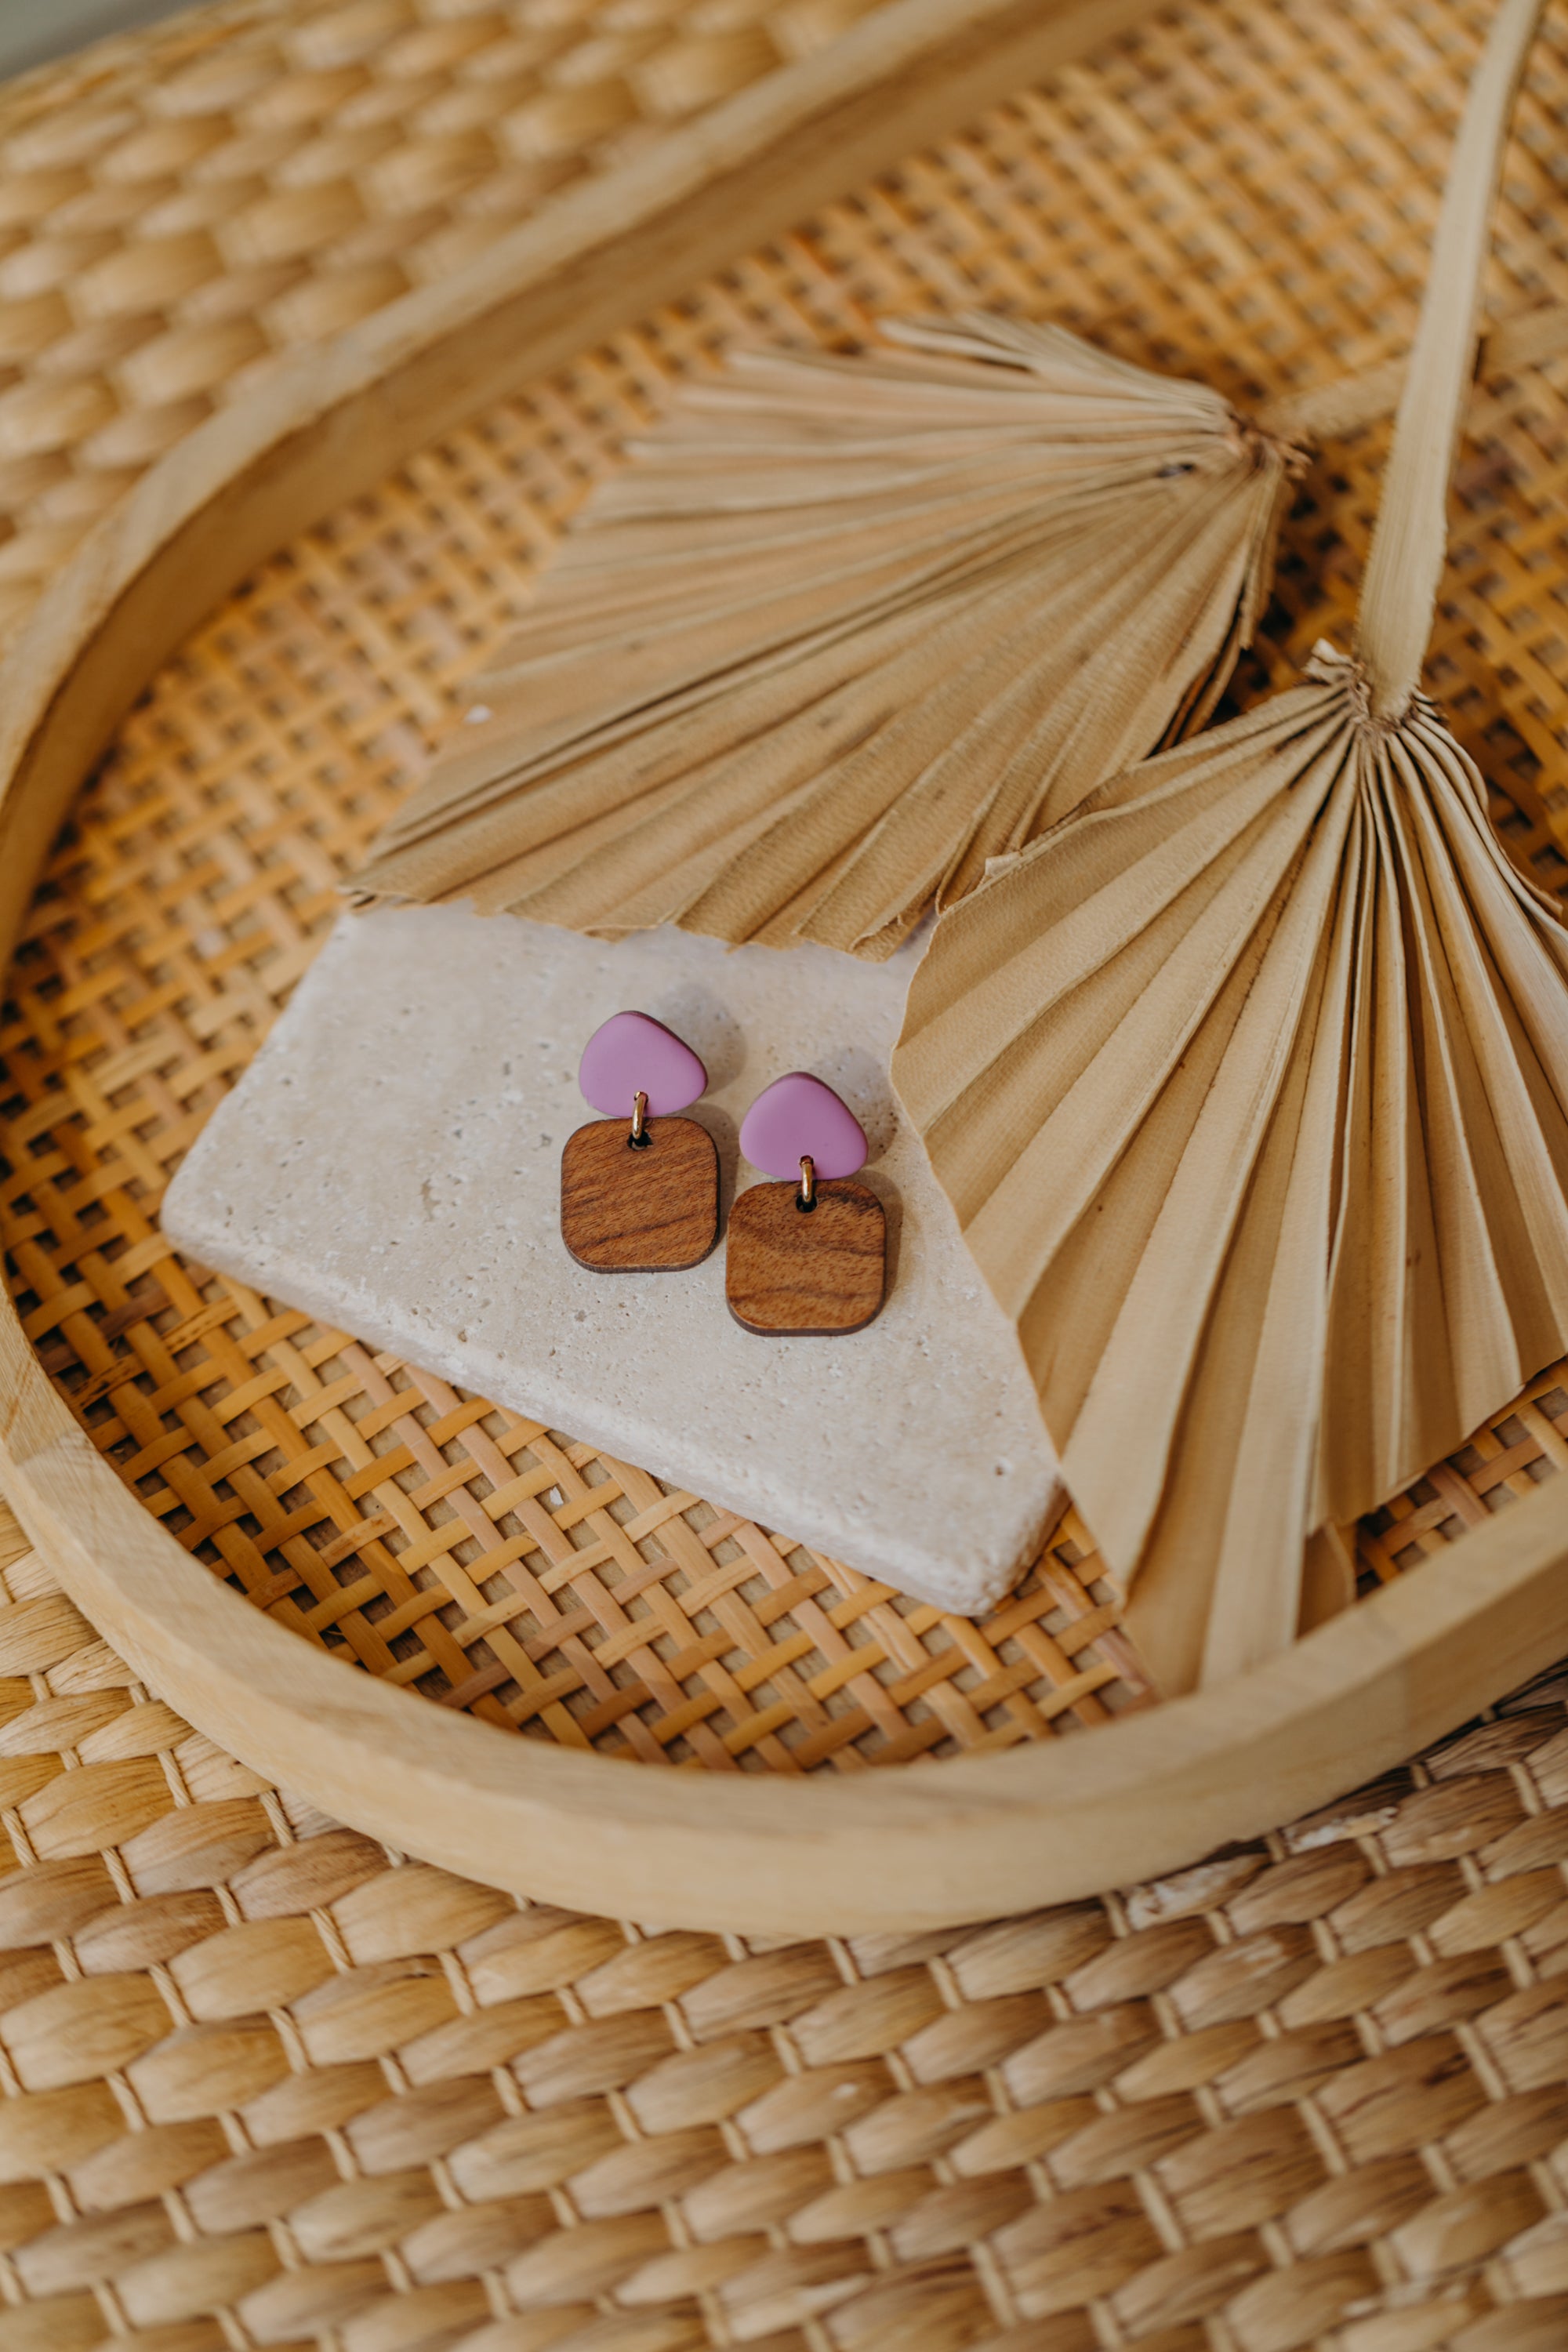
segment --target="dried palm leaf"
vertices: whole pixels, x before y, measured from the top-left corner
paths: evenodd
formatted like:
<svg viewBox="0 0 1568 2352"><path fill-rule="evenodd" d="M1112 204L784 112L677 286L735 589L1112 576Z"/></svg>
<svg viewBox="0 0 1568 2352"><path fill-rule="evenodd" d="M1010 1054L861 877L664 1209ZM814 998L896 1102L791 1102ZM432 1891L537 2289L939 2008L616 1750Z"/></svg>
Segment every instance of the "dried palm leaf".
<svg viewBox="0 0 1568 2352"><path fill-rule="evenodd" d="M1208 717L1268 593L1276 527L1296 458L1290 444L1245 423L1213 391L1118 362L1059 329L976 317L889 326L887 354L743 353L724 380L696 385L589 503L525 628L474 691L488 718L457 742L387 830L355 887L363 898L457 899L609 936L668 921L731 940L813 940L880 958L929 912L974 887L990 859L1017 851L1074 804L1090 784Z"/></svg>
<svg viewBox="0 0 1568 2352"><path fill-rule="evenodd" d="M1258 1663L1336 1595L1328 1530L1373 1507L1447 1452L1568 1344L1568 932L1506 858L1488 822L1483 779L1416 687L1445 552L1447 489L1472 360L1478 292L1506 120L1542 0L1504 0L1470 95L1451 172L1365 580L1353 659L1320 646L1301 686L1114 779L942 919L912 989L893 1074L995 1294L1016 1317L1068 1482L1111 1565L1131 1588L1130 1626L1163 1688L1180 1689Z"/></svg>

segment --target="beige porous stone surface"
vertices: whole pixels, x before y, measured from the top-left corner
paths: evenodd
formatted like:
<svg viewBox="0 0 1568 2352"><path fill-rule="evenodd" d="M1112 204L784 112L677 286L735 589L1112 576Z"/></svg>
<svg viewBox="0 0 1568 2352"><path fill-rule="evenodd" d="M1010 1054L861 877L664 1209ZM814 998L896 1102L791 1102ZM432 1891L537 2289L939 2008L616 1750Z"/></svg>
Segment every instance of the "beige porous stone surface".
<svg viewBox="0 0 1568 2352"><path fill-rule="evenodd" d="M1013 1326L986 1289L887 1076L920 942L877 967L827 949L737 949L667 929L609 944L524 920L444 906L345 914L247 1074L215 1114L166 1195L163 1227L182 1249L258 1290L942 1607L974 1613L995 1601L1035 1553L1060 1501L1060 1480ZM581 1048L601 1021L626 1007L647 1011L686 1038L706 1063L710 1091L691 1111L716 1137L726 1211L736 1186L759 1180L737 1157L740 1118L762 1087L792 1067L811 1070L844 1096L869 1136L868 1181L889 1211L890 1290L879 1318L848 1338L758 1339L739 1328L724 1305L724 1244L689 1273L605 1276L576 1265L559 1238L559 1160L567 1135L593 1116L575 1085Z"/></svg>

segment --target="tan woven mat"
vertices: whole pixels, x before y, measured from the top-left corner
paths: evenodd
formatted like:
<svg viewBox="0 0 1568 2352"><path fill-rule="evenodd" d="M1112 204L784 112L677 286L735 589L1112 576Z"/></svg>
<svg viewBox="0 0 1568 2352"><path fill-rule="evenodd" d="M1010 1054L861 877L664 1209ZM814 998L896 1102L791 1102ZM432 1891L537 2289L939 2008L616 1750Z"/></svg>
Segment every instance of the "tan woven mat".
<svg viewBox="0 0 1568 2352"><path fill-rule="evenodd" d="M1560 2352L1568 2343L1567 1684L1548 1683L1365 1798L1158 1886L995 1927L910 1939L751 1944L563 1916L393 1858L253 1778L132 1684L8 1526L0 1541L0 2352L325 2344L337 2352L667 2352L751 2342L774 2352ZM1407 332L1457 100L1486 12L1464 0L1219 8L1198 1L1012 107L438 448L267 568L169 666L84 798L35 906L0 1028L0 1216L28 1333L103 1453L184 1544L286 1624L377 1673L531 1734L709 1769L842 1769L1086 1727L1145 1695L1085 1531L1069 1522L1016 1600L980 1627L895 1601L864 1579L174 1259L155 1223L166 1175L309 961L355 860L576 499L673 381L740 336L856 337L875 310L981 300L1048 313L1246 399L1387 358ZM444 271L550 194L865 13L851 3L240 0L29 79L0 100L0 577L13 614L142 467L285 350ZM1548 883L1566 878L1568 362L1553 362L1478 403L1432 677L1490 778L1514 853ZM1561 1370L1356 1536L1365 1578L1388 1578L1568 1461L1568 1377ZM1383 446L1379 433L1326 453L1290 525L1269 633L1243 696L1348 621ZM1568 298L1568 230L1559 217L1568 25L1551 25L1531 67L1500 218L1494 311Z"/></svg>
<svg viewBox="0 0 1568 2352"><path fill-rule="evenodd" d="M1548 1684L1357 1801L1163 1884L982 1929L831 1943L659 1933L531 1907L386 1853L259 1783L136 1686L17 1538L0 1542L0 1798L17 1866L0 1878L0 2344L6 2352L85 2352L110 2338L162 2352L318 2343L343 2351L666 2352L749 2343L773 2352L1560 2352L1568 2336L1568 1679Z"/></svg>

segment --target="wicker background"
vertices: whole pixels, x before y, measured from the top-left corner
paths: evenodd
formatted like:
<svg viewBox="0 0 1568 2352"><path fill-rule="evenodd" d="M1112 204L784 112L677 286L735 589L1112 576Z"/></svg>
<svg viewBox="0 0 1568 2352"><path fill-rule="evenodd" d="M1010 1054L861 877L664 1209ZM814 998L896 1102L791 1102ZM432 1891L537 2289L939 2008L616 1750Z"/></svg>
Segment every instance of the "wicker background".
<svg viewBox="0 0 1568 2352"><path fill-rule="evenodd" d="M1205 373L1242 399L1323 379L1400 348L1477 17L1435 5L1392 23L1371 5L1326 17L1200 10L1160 24L900 174L427 454L270 566L186 646L132 719L53 864L2 1017L5 1242L26 1328L100 1447L182 1541L294 1630L433 1696L535 1734L639 1757L730 1769L845 1769L1076 1729L1147 1696L1088 1533L1069 1519L1021 1592L981 1626L900 1601L847 1570L426 1377L176 1260L155 1229L161 1189L204 1114L243 1066L335 910L335 888L405 787L467 675L505 630L570 507L680 376L739 338L858 337L876 312L983 299L1064 315L1131 353ZM17 461L58 520L44 543L20 511L17 594L123 477L103 452L154 449L313 320L336 325L373 292L363 255L379 239L382 298L515 218L525 186L502 162L556 86L620 92L603 146L557 156L557 177L616 158L674 107L668 59L710 54L716 0L679 19L642 0L588 9L359 0L343 12L227 6L18 87L5 186L25 191L69 150L80 160L0 264L42 341L0 403L58 440ZM1563 362L1489 394L1464 472L1459 559L1433 668L1464 733L1500 787L1497 813L1517 852L1547 881L1568 873L1534 777L1563 733L1568 659L1560 624ZM1317 467L1289 532L1270 635L1240 689L1256 693L1327 627L1344 636L1384 437L1372 433ZM1564 1395L1555 1377L1357 1535L1364 1576L1385 1578L1560 1463ZM1498 227L1497 312L1568 295L1568 237L1552 244L1568 41L1553 26L1534 59ZM149 396L148 355L183 348L215 309L274 341L175 405ZM477 108L465 171L409 209L410 160ZM754 72L825 21L790 11L722 52ZM261 268L256 242L282 205L296 242ZM199 283L184 214L207 207ZM124 289L109 355L103 287ZM79 396L100 424L69 437Z"/></svg>
<svg viewBox="0 0 1568 2352"><path fill-rule="evenodd" d="M110 2338L167 2352L319 2342L337 2352L668 2352L750 2342L773 2352L1554 2352L1568 2340L1568 1682L1549 1682L1373 1792L1167 1884L1017 1922L920 1939L751 1944L564 1917L392 1858L253 1779L132 1682L16 1537L0 1541L0 2352L78 2352ZM623 429L735 335L855 336L876 309L979 299L1051 313L1249 398L1387 357L1408 331L1448 134L1485 10L1469 5L1216 6L1196 0L457 436L274 562L170 665L79 809L36 904L3 1019L4 1231L30 1335L100 1445L183 1540L293 1627L426 1692L546 1736L708 1766L840 1767L1086 1725L1142 1694L1085 1533L1069 1523L1017 1603L979 1629L897 1603L840 1570L174 1260L155 1228L165 1176L308 961L351 864ZM0 97L1 492L16 521L0 557L14 610L142 465L271 355L447 266L560 184L846 21L813 5L247 0L47 71ZM1566 362L1553 362L1479 403L1431 677L1489 775L1514 852L1548 882L1567 877ZM1568 1459L1568 1375L1560 1369L1357 1536L1366 1576L1390 1576ZM1344 638L1382 454L1378 433L1325 454L1297 510L1250 695L1326 628ZM1567 297L1568 25L1555 19L1534 60L1500 226L1495 310Z"/></svg>
<svg viewBox="0 0 1568 2352"><path fill-rule="evenodd" d="M1166 1882L975 1930L826 1943L663 1933L529 1906L388 1853L259 1783L134 1685L20 1542L0 1532L0 1805L11 1848L0 1888L0 2338L5 2352L204 2352L317 2343L331 2352L682 2352L747 2344L766 2352L1561 2352L1568 2327L1568 1677L1546 1682L1466 1736L1340 1807Z"/></svg>
<svg viewBox="0 0 1568 2352"><path fill-rule="evenodd" d="M445 275L533 211L542 199L829 38L874 0L513 0L226 1L146 33L126 35L0 90L0 499L15 528L0 557L0 618L25 611L38 583L136 474L212 409L254 384L278 352L338 331L405 292Z"/></svg>

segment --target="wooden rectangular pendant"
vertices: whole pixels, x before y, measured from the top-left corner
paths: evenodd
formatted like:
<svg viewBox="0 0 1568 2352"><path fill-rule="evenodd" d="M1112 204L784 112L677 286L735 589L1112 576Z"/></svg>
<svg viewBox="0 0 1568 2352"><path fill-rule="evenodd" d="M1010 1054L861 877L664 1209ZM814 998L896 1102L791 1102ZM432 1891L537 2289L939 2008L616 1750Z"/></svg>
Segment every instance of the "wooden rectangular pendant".
<svg viewBox="0 0 1568 2352"><path fill-rule="evenodd" d="M730 1212L725 1295L732 1315L746 1329L763 1336L827 1336L849 1334L872 1322L883 1303L887 1234L882 1203L867 1187L847 1180L819 1182L812 1210L797 1207L798 1186L791 1181L759 1184L740 1194Z"/></svg>
<svg viewBox="0 0 1568 2352"><path fill-rule="evenodd" d="M706 1129L688 1118L666 1117L647 1120L646 1146L633 1146L626 1121L603 1120L580 1128L568 1139L562 1157L561 1233L567 1250L577 1262L593 1270L624 1272L685 1270L697 1265L712 1251L718 1234L719 1177L716 1145Z"/></svg>

